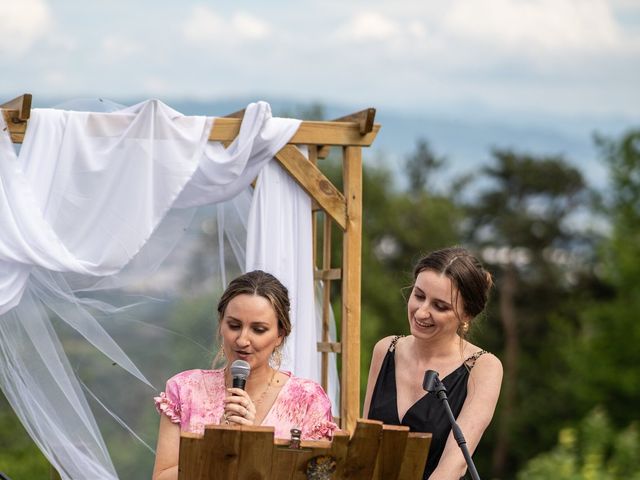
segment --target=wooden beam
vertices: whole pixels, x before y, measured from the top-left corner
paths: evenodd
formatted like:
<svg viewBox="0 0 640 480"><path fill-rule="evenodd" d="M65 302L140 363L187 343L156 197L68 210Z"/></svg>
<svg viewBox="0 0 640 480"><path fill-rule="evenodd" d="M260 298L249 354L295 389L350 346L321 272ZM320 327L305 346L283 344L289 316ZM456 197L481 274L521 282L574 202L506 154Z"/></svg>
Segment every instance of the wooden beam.
<svg viewBox="0 0 640 480"><path fill-rule="evenodd" d="M314 279L317 280L329 281L330 280L340 280L342 276L342 270L338 268L329 268L331 269L316 270L314 273Z"/></svg>
<svg viewBox="0 0 640 480"><path fill-rule="evenodd" d="M355 122L334 122L312 121L303 121L298 130L289 143L294 144L319 145L360 146L370 146L375 139L380 128L379 124L374 124L371 132L364 135L360 134L360 125ZM221 117L215 119L213 127L209 136L210 141L226 141L233 140L239 132L241 120L236 118L227 118Z"/></svg>
<svg viewBox="0 0 640 480"><path fill-rule="evenodd" d="M360 134L363 135L370 133L374 128L374 124L376 109L374 108L368 108L363 110L337 118L332 120L332 122L350 122L358 124ZM318 158L323 159L327 157L330 153L330 145L322 145L318 147Z"/></svg>
<svg viewBox="0 0 640 480"><path fill-rule="evenodd" d="M27 122L30 117L31 110L32 94L24 94L0 105L0 110L7 125L12 142L17 143L22 143L27 126Z"/></svg>
<svg viewBox="0 0 640 480"><path fill-rule="evenodd" d="M32 95L27 93L13 99L0 105L0 109L9 111L11 120L15 123L21 123L25 122L30 118L32 99Z"/></svg>
<svg viewBox="0 0 640 480"><path fill-rule="evenodd" d="M331 120L334 122L354 122L358 124L360 133L362 135L369 133L373 130L376 111L376 108L369 108L341 117Z"/></svg>
<svg viewBox="0 0 640 480"><path fill-rule="evenodd" d="M285 169L301 186L311 197L315 199L318 203L336 223L344 229L346 225L346 205L344 197L340 191L329 181L319 169L309 161L305 157L294 145L286 145L276 154L276 158Z"/></svg>
<svg viewBox="0 0 640 480"><path fill-rule="evenodd" d="M26 132L27 122L23 122L15 123L13 120L14 110L1 110L3 116L10 134L11 141L18 144L22 143Z"/></svg>
<svg viewBox="0 0 640 480"><path fill-rule="evenodd" d="M224 116L224 118L232 118L241 119L244 117L245 111L247 109L242 109Z"/></svg>
<svg viewBox="0 0 640 480"><path fill-rule="evenodd" d="M342 349L341 343L337 342L324 341L322 342L317 342L317 351L327 353L341 353Z"/></svg>
<svg viewBox="0 0 640 480"><path fill-rule="evenodd" d="M381 125L374 124L370 132L361 135L362 121L342 121L338 122L316 121L303 121L298 130L289 143L298 145L347 146L370 146L376 137ZM26 128L25 122L29 117L31 102L31 94L25 94L1 106L11 134L12 141L18 144L22 142ZM227 117L219 117L215 118L213 127L209 136L210 141L230 142L236 137L240 130L241 118L233 118L242 116L242 110L231 114Z"/></svg>

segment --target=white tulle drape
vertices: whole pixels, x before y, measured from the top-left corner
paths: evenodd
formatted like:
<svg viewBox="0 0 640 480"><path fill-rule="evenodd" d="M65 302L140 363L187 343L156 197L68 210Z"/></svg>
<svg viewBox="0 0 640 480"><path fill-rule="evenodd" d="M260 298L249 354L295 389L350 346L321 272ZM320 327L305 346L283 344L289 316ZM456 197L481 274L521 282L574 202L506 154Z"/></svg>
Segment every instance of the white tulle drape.
<svg viewBox="0 0 640 480"><path fill-rule="evenodd" d="M32 438L64 479L129 477L129 472L109 455L114 448L103 439L104 425L116 424L134 442L152 451L153 433L140 433L139 418L149 417L148 425L158 425L150 400L170 375L183 368L201 368L192 361L210 362L215 319L213 313L214 298L204 305L200 326L195 323L200 311L180 303L181 295L199 298L219 294L230 278L246 268L262 268L276 274L291 291L293 328L284 365L299 375L318 379L317 333L311 251L310 199L271 159L297 130L300 121L272 117L269 105L261 102L247 106L239 135L227 148L207 141L213 118L182 115L160 102L153 100L109 113L35 108L18 155L0 116L0 387ZM337 399L337 382L334 368L330 394ZM248 185L259 176L254 195Z"/></svg>

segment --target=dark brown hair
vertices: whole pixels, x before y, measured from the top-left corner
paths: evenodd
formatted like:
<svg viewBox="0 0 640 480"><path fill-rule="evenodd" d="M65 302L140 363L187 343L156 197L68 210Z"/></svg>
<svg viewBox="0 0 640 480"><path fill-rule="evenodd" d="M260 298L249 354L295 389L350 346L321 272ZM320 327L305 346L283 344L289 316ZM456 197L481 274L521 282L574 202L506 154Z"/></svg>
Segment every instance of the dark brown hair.
<svg viewBox="0 0 640 480"><path fill-rule="evenodd" d="M432 252L419 260L414 269L414 281L423 270L431 270L444 275L449 278L461 297L464 313L473 319L483 311L487 303L490 290L493 284L491 274L487 272L477 258L464 248L460 247L450 247Z"/></svg>
<svg viewBox="0 0 640 480"><path fill-rule="evenodd" d="M278 323L278 332L286 338L291 333L291 324L289 315L290 305L290 301L287 288L274 276L261 270L256 270L246 273L232 280L220 298L217 308L220 322L223 317L228 304L232 299L241 294L256 295L263 297L270 302L275 312Z"/></svg>

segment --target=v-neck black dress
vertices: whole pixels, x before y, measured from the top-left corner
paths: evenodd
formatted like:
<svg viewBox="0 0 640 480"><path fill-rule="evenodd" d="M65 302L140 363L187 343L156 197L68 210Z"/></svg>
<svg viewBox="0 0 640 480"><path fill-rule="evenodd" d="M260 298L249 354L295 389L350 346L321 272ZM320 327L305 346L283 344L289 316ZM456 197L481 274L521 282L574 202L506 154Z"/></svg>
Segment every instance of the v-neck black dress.
<svg viewBox="0 0 640 480"><path fill-rule="evenodd" d="M451 427L443 404L435 395L426 394L410 407L400 421L398 415L396 382L395 373L395 345L399 337L395 337L384 358L372 395L368 418L381 421L385 424L409 426L410 431L432 433L432 438L423 478L427 479L436 468L444 449ZM476 354L461 365L441 380L446 388L448 400L454 417L458 416L466 399L469 370L465 364L471 367L468 361L473 361L480 355Z"/></svg>

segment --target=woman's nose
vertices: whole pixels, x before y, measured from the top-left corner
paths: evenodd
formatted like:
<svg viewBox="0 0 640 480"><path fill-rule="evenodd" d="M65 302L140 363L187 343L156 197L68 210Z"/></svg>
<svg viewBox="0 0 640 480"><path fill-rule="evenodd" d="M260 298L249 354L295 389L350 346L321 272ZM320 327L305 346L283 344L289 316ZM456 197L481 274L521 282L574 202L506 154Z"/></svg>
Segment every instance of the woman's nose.
<svg viewBox="0 0 640 480"><path fill-rule="evenodd" d="M249 338L249 333L248 329L242 329L236 340L236 343L240 346L245 346L249 344L250 343Z"/></svg>
<svg viewBox="0 0 640 480"><path fill-rule="evenodd" d="M418 308L416 313L423 317L428 317L430 314L430 302L426 301L424 301Z"/></svg>

